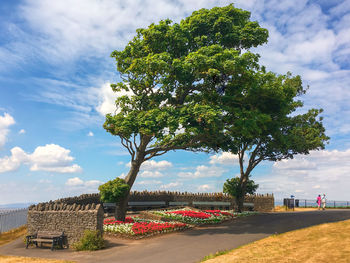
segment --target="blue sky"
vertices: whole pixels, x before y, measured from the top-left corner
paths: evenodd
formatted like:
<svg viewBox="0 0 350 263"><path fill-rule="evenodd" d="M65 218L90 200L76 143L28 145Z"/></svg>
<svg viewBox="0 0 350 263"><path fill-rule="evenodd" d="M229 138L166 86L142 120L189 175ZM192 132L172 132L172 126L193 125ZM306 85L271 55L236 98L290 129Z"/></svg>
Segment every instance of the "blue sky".
<svg viewBox="0 0 350 263"><path fill-rule="evenodd" d="M130 157L117 138L107 133L102 127L105 113L113 111L115 96L108 85L118 81L118 74L110 54L113 50L122 49L135 33L136 29L167 18L177 22L197 9L228 5L230 1L194 0L167 1L163 0L129 1L86 0L54 1L45 0L27 1L2 0L0 7L0 204L43 201L90 192L96 192L99 184L127 173ZM235 6L251 11L253 18L270 31L269 43L252 51L260 53L262 63L270 70L282 74L288 71L301 75L305 86L309 85L308 93L304 96L305 108L315 107L324 109L324 123L331 140L325 150L277 163L264 163L253 171L253 179L260 184L259 193L275 193L277 199L293 194L300 198L313 198L320 193L326 193L329 199L350 200L350 136L350 1L337 0L331 1L280 1L244 0L235 2ZM223 183L226 179L237 175L239 171L236 157L227 153L214 155L177 151L156 158L144 164L134 186L133 190L172 190L198 192L221 191Z"/></svg>

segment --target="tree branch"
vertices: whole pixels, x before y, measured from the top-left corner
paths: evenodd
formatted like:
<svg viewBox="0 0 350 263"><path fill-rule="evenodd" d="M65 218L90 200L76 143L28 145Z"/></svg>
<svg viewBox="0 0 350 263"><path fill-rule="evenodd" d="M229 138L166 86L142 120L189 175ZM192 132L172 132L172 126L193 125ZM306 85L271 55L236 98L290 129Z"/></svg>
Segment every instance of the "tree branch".
<svg viewBox="0 0 350 263"><path fill-rule="evenodd" d="M163 155L164 154L168 152L169 151L165 151L161 152L155 152L151 154L147 157L144 158L145 162L146 161L154 157Z"/></svg>
<svg viewBox="0 0 350 263"><path fill-rule="evenodd" d="M138 151L139 148L138 147L136 143L136 134L134 134L133 137L133 141L135 149Z"/></svg>
<svg viewBox="0 0 350 263"><path fill-rule="evenodd" d="M124 137L120 136L121 142L124 147L127 148L127 149L132 157L132 161L133 159L134 161L135 153L134 149L133 149L130 141Z"/></svg>

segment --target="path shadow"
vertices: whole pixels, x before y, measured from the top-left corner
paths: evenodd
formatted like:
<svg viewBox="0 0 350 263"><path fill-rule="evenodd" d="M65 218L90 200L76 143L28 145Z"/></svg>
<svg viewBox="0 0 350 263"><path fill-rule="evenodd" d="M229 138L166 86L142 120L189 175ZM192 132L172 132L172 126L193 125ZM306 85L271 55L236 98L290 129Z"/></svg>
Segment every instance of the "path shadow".
<svg viewBox="0 0 350 263"><path fill-rule="evenodd" d="M326 223L336 222L350 219L350 211L346 210L340 210L338 211L318 211L290 213L265 213L242 218L238 218L218 225L198 227L184 232L181 234L190 236L211 235L241 234L269 234L282 233L315 225Z"/></svg>

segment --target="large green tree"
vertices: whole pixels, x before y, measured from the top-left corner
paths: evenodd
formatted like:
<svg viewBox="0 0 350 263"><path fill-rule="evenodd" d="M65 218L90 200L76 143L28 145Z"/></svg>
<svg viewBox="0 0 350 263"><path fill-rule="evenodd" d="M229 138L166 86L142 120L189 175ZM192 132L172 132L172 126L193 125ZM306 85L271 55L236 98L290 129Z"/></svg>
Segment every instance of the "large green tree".
<svg viewBox="0 0 350 263"><path fill-rule="evenodd" d="M120 137L122 145L128 150L131 156L131 166L125 180L131 189L143 162L173 150L205 150L212 149L217 150L224 137L222 108L209 98L216 96L226 78L234 71L244 72L248 65L256 63L256 56L248 52L241 54L241 50L245 50L267 42L268 31L260 27L258 23L250 21L250 13L230 5L225 7L198 10L178 24L168 20L161 21L157 24L151 24L147 29L138 29L137 34L126 46L122 51L113 51L112 56L116 61L122 82L110 85L114 91L129 91L133 95L119 97L116 101L116 114L107 114L104 128L111 134ZM116 216L120 220L124 220L129 192L118 203Z"/></svg>
<svg viewBox="0 0 350 263"><path fill-rule="evenodd" d="M239 183L242 195L238 196L238 210L241 211L251 172L261 161L278 161L291 158L297 154L309 154L309 150L322 150L329 139L326 135L320 115L323 109L304 109L300 96L305 94L306 90L302 85L301 76L293 76L289 73L281 75L266 71L264 67L260 67L256 64L241 74L232 76L225 81L221 95L215 100L219 100L223 111L223 118L225 125L225 132L230 142L221 145L222 149L238 155L240 170L240 176Z"/></svg>

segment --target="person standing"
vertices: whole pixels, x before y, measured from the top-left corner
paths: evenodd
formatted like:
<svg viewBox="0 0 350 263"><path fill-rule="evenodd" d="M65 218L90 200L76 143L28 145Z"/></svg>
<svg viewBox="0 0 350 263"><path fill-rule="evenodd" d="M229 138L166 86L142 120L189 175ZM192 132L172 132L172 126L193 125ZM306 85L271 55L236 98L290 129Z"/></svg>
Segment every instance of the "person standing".
<svg viewBox="0 0 350 263"><path fill-rule="evenodd" d="M321 204L321 195L318 195L316 203L317 203L318 209L319 210L320 210Z"/></svg>
<svg viewBox="0 0 350 263"><path fill-rule="evenodd" d="M321 200L322 204L322 210L325 210L326 204L326 196L324 193Z"/></svg>

